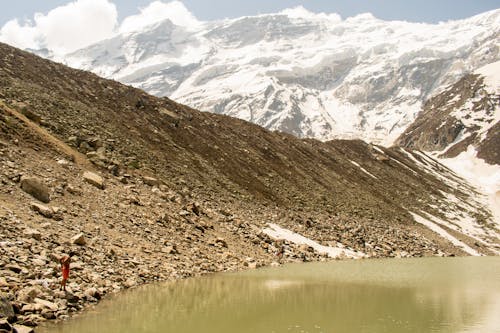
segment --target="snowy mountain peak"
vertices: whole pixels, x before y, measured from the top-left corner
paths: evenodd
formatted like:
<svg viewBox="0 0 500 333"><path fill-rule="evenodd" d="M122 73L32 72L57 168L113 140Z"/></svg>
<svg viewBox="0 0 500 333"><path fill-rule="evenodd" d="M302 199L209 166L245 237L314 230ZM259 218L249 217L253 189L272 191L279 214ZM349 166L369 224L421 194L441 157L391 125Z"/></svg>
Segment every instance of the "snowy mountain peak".
<svg viewBox="0 0 500 333"><path fill-rule="evenodd" d="M225 114L251 121L270 129L284 131L302 137L312 137L324 140L336 138L360 138L368 141L390 145L415 119L424 101L464 75L499 59L500 10L492 11L464 20L433 24L425 24L378 20L370 14L364 14L342 20L337 14L314 14L301 6L278 13L211 22L190 21L181 23L168 19L112 38L66 56L64 61L71 66L93 71L98 74L136 86L156 95L167 96L201 110Z"/></svg>

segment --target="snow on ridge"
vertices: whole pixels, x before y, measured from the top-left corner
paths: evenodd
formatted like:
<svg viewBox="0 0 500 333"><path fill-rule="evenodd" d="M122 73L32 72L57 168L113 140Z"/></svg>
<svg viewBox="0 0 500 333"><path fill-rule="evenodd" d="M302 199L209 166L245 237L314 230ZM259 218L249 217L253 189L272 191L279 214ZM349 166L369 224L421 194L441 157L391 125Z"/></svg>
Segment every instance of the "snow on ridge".
<svg viewBox="0 0 500 333"><path fill-rule="evenodd" d="M486 88L489 93L500 94L500 61L498 61L484 66L475 71L476 73L481 75L485 77L485 82Z"/></svg>
<svg viewBox="0 0 500 333"><path fill-rule="evenodd" d="M325 246L320 244L315 241L305 237L301 235L272 223L269 223L269 228L263 229L263 232L269 236L274 239L283 239L291 242L297 244L302 244L310 246L320 253L326 254L332 258L344 257L351 258L361 258L365 256L365 254L343 247L335 247Z"/></svg>
<svg viewBox="0 0 500 333"><path fill-rule="evenodd" d="M419 215L415 213L410 212L416 222L424 225L444 238L451 242L451 243L465 251L467 253L473 256L481 256L481 254L464 243L457 239L451 235L445 230L439 226L437 222L434 222Z"/></svg>
<svg viewBox="0 0 500 333"><path fill-rule="evenodd" d="M399 21L384 21L367 14L344 19L335 14L314 13L302 7L297 7L274 14L265 14L219 21L203 22L198 31L189 31L177 25L166 32L149 27L130 35L121 35L114 43L105 42L97 49L87 48L67 57L66 62L99 73L106 73L112 78L156 94L163 94L200 110L225 114L253 122L272 130L284 131L300 137L311 137L323 140L342 138L360 139L389 146L414 120L424 99L438 86L455 82L459 77L490 61L494 54L486 52L495 43L492 36L500 29L498 22L499 10L468 19L437 24L424 24ZM154 38L163 38L161 44L154 43ZM151 59L165 59L161 63Z"/></svg>

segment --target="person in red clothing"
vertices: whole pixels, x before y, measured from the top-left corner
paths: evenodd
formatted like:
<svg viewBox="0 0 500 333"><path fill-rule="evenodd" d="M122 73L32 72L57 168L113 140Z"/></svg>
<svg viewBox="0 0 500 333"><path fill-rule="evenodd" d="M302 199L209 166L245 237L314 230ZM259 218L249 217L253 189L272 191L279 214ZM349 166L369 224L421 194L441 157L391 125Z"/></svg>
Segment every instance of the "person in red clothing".
<svg viewBox="0 0 500 333"><path fill-rule="evenodd" d="M69 277L71 258L71 257L75 255L75 254L72 250L69 254L62 257L59 260L61 264L62 274L62 279L60 289L66 291L66 283Z"/></svg>

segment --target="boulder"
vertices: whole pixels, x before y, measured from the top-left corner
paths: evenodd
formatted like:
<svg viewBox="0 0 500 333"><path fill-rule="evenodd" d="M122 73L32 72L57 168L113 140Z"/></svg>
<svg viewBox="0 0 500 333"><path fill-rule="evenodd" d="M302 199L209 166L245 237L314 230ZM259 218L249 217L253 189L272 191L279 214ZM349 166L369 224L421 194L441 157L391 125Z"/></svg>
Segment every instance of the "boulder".
<svg viewBox="0 0 500 333"><path fill-rule="evenodd" d="M35 203L31 203L31 208L36 212L47 218L52 218L54 213L52 209L48 206L41 204Z"/></svg>
<svg viewBox="0 0 500 333"><path fill-rule="evenodd" d="M88 183L100 189L104 189L104 180L102 177L95 173L89 171L85 171L83 175L83 179Z"/></svg>
<svg viewBox="0 0 500 333"><path fill-rule="evenodd" d="M93 287L86 289L84 292L85 295L89 297L92 297L96 299L100 299L101 297L100 293L99 292L96 287Z"/></svg>
<svg viewBox="0 0 500 333"><path fill-rule="evenodd" d="M49 189L39 178L35 177L28 177L22 176L20 183L21 189L25 192L31 195L36 199L40 201L46 203L50 203L50 198Z"/></svg>
<svg viewBox="0 0 500 333"><path fill-rule="evenodd" d="M52 311L57 311L59 308L57 304L49 301L38 298L36 298L34 299L35 303L40 305L44 308L50 309Z"/></svg>
<svg viewBox="0 0 500 333"><path fill-rule="evenodd" d="M14 332L21 333L33 333L35 332L33 328L27 326L16 324L14 326L13 324Z"/></svg>
<svg viewBox="0 0 500 333"><path fill-rule="evenodd" d="M39 287L33 286L31 287L27 287L19 291L18 295L17 297L19 301L26 303L32 303L35 298L42 293Z"/></svg>
<svg viewBox="0 0 500 333"><path fill-rule="evenodd" d="M71 238L71 243L74 244L82 246L86 245L86 241L83 233L79 233Z"/></svg>

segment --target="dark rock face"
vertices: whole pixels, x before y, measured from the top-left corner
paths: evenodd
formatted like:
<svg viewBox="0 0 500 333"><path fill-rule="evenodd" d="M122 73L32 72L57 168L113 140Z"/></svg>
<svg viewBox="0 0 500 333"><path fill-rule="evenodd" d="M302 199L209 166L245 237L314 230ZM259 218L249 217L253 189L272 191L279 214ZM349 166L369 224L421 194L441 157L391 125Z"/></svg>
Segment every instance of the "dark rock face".
<svg viewBox="0 0 500 333"><path fill-rule="evenodd" d="M495 124L495 113L500 101L500 95L489 93L485 90L483 78L478 75L467 75L455 84L426 102L421 113L414 123L399 137L395 144L399 146L426 151L441 151L445 150L441 156L446 157L454 157L466 150L469 145L475 146L478 151L478 156L491 164L500 164L499 153L500 132L498 123ZM490 129L485 131L485 127Z"/></svg>
<svg viewBox="0 0 500 333"><path fill-rule="evenodd" d="M491 164L495 164L500 165L500 123L498 123L490 129L485 140L480 144L478 151L478 157L483 159Z"/></svg>

